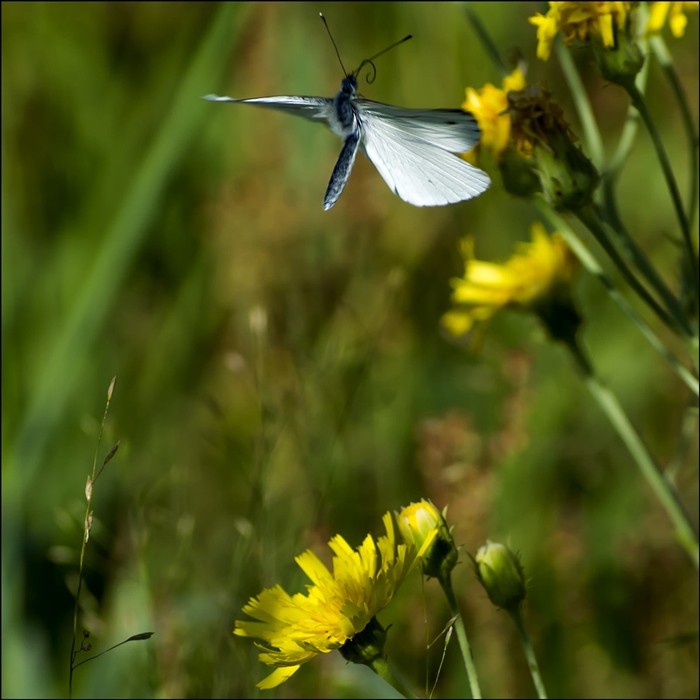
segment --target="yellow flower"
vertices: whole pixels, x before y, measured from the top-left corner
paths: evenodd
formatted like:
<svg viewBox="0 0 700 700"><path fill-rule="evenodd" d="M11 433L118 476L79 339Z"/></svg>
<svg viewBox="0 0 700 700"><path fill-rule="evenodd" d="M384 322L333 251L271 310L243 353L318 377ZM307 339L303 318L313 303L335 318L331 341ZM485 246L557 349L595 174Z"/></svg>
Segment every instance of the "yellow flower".
<svg viewBox="0 0 700 700"><path fill-rule="evenodd" d="M520 250L503 265L475 260L473 250L473 240L464 240L463 253L465 260L465 273L463 278L453 280L452 300L458 306L442 317L443 325L454 335L461 335L469 331L478 322L487 320L501 309L507 307L538 310L547 305L548 298L559 293L559 288L567 285L573 277L577 266L575 257L559 234L547 235L542 224L536 221L531 227L532 243L520 243Z"/></svg>
<svg viewBox="0 0 700 700"><path fill-rule="evenodd" d="M658 34L666 23L667 17L674 37L679 38L683 36L687 23L687 19L684 11L692 10L697 12L700 3L696 2L652 2L650 8L650 14L646 30L647 36Z"/></svg>
<svg viewBox="0 0 700 700"><path fill-rule="evenodd" d="M538 13L529 19L530 23L537 26L537 37L538 41L537 56L542 60L548 60L556 34L560 30L565 34L564 42L568 45L576 38L587 41L591 34L599 35L605 47L611 48L615 46L615 28L620 30L625 27L629 13L635 4L631 2L549 2L550 7L546 15Z"/></svg>
<svg viewBox="0 0 700 700"><path fill-rule="evenodd" d="M429 501L422 500L418 503L413 503L403 509L397 516L399 530L405 542L414 545L417 549L422 547L425 541L430 538L433 542L425 552L421 564L421 569L425 575L435 577L441 580L447 578L457 562L458 556L458 551L446 522L445 517L447 507L441 512Z"/></svg>
<svg viewBox="0 0 700 700"><path fill-rule="evenodd" d="M462 106L464 110L472 113L477 120L481 133L481 144L493 151L495 157L498 159L508 144L510 136L511 118L507 112L508 106L507 96L509 92L522 90L525 86L525 79L520 69L515 69L512 74L504 78L502 90L489 83L479 90L467 87L466 94L466 99Z"/></svg>
<svg viewBox="0 0 700 700"><path fill-rule="evenodd" d="M334 553L332 574L314 553L308 550L295 559L312 582L306 595L299 593L289 596L280 585L263 591L243 607L243 611L256 621L236 621L235 635L262 639L265 645L257 645L266 651L258 656L261 661L278 668L256 685L263 690L274 688L292 676L302 664L322 654L338 649L366 628L377 613L386 607L403 581L418 564L435 536L428 537L419 551L413 545L401 544L397 547L392 517L388 512L383 519L387 534L379 538L377 545L369 534L355 552L339 534L328 542ZM377 546L382 557L378 563Z"/></svg>

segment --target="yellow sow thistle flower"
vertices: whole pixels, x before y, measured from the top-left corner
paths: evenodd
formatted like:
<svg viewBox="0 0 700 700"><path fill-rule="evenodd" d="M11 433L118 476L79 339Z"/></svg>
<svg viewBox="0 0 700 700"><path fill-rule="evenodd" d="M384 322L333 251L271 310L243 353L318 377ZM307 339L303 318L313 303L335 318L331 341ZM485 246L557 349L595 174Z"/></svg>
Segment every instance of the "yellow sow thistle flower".
<svg viewBox="0 0 700 700"><path fill-rule="evenodd" d="M654 35L660 33L667 20L667 19L674 37L679 38L683 36L687 23L686 11L698 11L700 3L696 2L652 2L650 8L650 14L646 31L647 36Z"/></svg>
<svg viewBox="0 0 700 700"><path fill-rule="evenodd" d="M369 534L355 552L339 534L330 540L329 545L334 553L332 574L314 553L308 550L295 559L313 584L307 586L307 595L299 593L289 596L280 585L263 591L242 608L255 621L236 621L235 635L263 640L264 644L255 644L266 651L258 655L261 662L278 668L256 685L264 690L276 687L292 676L302 664L320 655L340 648L372 624L376 614L386 607L403 581L419 563L437 533L427 536L420 550L406 543L397 546L392 518L389 512L382 518L387 534L379 538L377 545ZM380 563L377 556L377 546L381 557Z"/></svg>
<svg viewBox="0 0 700 700"><path fill-rule="evenodd" d="M457 307L444 315L441 322L454 336L466 334L476 323L489 319L500 310L507 307L533 310L540 315L559 297L569 295L565 291L577 268L577 262L573 254L559 234L547 235L542 224L536 221L531 228L532 242L520 244L520 251L503 264L485 262L474 259L473 240L464 240L463 253L465 260L465 273L463 277L452 281L454 289L452 300Z"/></svg>
<svg viewBox="0 0 700 700"><path fill-rule="evenodd" d="M481 137L480 144L485 148L490 148L498 160L510 141L511 117L507 112L508 108L508 93L512 91L519 91L524 89L526 82L520 69L516 69L503 80L502 90L489 83L479 90L467 88L465 101L462 105L462 109L472 113L476 119L481 131Z"/></svg>
<svg viewBox="0 0 700 700"><path fill-rule="evenodd" d="M529 19L530 23L537 26L537 57L545 61L549 59L556 34L560 29L564 34L564 43L568 45L576 38L586 41L590 40L591 35L599 35L605 47L610 48L615 47L615 28L621 30L625 27L628 16L635 3L631 2L549 2L550 7L546 15L538 13Z"/></svg>

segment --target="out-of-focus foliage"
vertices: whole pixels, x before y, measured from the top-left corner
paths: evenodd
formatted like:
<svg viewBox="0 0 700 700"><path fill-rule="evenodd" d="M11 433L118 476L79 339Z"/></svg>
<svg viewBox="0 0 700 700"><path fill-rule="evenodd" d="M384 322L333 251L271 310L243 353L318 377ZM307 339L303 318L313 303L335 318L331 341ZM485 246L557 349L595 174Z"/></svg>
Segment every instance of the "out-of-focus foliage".
<svg viewBox="0 0 700 700"><path fill-rule="evenodd" d="M90 629L95 653L137 632L155 631L150 640L124 646L75 672L75 696L247 697L266 673L250 641L232 636L233 625L248 597L280 581L291 592L305 583L293 557L309 547L324 557L326 540L340 532L354 547L368 531L381 533L381 514L425 497L448 509L456 541L472 553L490 537L519 549L531 586L525 615L551 696L697 695L697 574L675 542L665 513L642 484L627 452L585 393L563 351L547 341L531 317L497 317L477 358L443 337L438 321L449 306L449 279L461 272L458 240L472 234L480 259L504 259L538 216L528 204L507 196L495 175L492 190L473 202L437 209L415 209L393 196L371 164L359 157L346 190L330 213L321 202L341 142L323 126L249 107L206 103L201 95L335 94L343 74L317 12L325 12L347 69L411 31L416 38L377 60L377 80L359 88L370 99L417 107L458 107L468 87L501 80L457 5L430 3L275 4L2 4L2 600L3 696L66 695L74 590L85 502L83 493L110 378L118 375L102 453L120 438L121 448L96 484L80 627ZM678 444L687 391L591 280L583 276L576 291L586 316L585 338L597 365L662 463L669 463ZM530 696L531 680L508 617L492 609L464 557L454 576L485 696ZM638 241L672 280L677 250L667 241L674 217L647 135L641 132L619 187L623 215ZM382 614L391 664L420 689L439 664L439 643L426 652L420 581L416 575ZM503 54L526 57L530 82L545 79L579 135L574 110L556 62L535 63L536 34L527 22L538 6L489 3L475 8ZM306 665L276 693L289 697L360 697L388 691L368 672L332 653ZM685 142L667 84L653 65L647 93L684 190ZM581 67L605 139L613 144L625 117L626 97L583 60ZM671 50L691 105L698 103L698 30L694 19ZM437 693L458 698L468 691L458 652L450 647ZM696 451L692 449L678 473L678 488L689 508L698 505ZM429 581L426 591L430 638L443 629L448 613L439 591Z"/></svg>

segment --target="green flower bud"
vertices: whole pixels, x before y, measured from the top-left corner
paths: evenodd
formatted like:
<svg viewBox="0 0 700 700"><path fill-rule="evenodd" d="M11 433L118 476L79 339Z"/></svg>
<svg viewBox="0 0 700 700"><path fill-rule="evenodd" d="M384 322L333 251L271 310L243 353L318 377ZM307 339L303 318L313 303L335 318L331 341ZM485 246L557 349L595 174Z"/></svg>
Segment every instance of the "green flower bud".
<svg viewBox="0 0 700 700"><path fill-rule="evenodd" d="M477 577L485 589L492 603L496 606L507 610L519 607L526 597L526 586L523 568L517 556L505 545L489 542L479 549L474 560Z"/></svg>
<svg viewBox="0 0 700 700"><path fill-rule="evenodd" d="M594 35L592 43L593 53L602 76L610 82L623 86L634 80L644 64L644 56L638 44L630 35L628 30L616 31L616 40L614 48L606 47L600 37Z"/></svg>

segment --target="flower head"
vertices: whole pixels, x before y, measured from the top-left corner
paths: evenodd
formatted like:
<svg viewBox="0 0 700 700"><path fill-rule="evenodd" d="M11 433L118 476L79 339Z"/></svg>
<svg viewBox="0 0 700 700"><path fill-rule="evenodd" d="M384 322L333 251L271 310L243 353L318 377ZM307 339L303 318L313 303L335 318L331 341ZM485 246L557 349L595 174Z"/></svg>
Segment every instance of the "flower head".
<svg viewBox="0 0 700 700"><path fill-rule="evenodd" d="M698 12L699 2L652 2L650 8L650 14L646 31L647 35L654 35L660 33L667 20L669 24L674 37L679 38L683 36L687 23L687 19L685 12L690 10Z"/></svg>
<svg viewBox="0 0 700 700"><path fill-rule="evenodd" d="M463 244L463 253L465 260L465 273L463 277L452 281L454 289L451 297L457 308L443 315L442 323L453 335L462 335L468 332L476 323L487 320L503 308L510 307L532 310L545 319L550 330L549 316L552 308L560 309L562 299L568 300L568 286L577 268L576 259L559 234L547 235L541 223L537 222L531 226L532 242L520 246L521 250L503 264L485 262L474 259L473 241L468 239Z"/></svg>
<svg viewBox="0 0 700 700"><path fill-rule="evenodd" d="M442 513L429 501L422 500L418 503L413 503L403 509L397 516L399 530L405 542L413 544L416 549L421 549L425 540L432 539L432 544L425 552L421 562L421 567L425 575L441 579L447 577L457 563L458 551L445 520L446 507Z"/></svg>
<svg viewBox="0 0 700 700"><path fill-rule="evenodd" d="M542 60L548 60L556 34L560 29L564 34L564 43L568 45L576 38L587 41L593 36L600 37L604 46L610 48L615 46L616 31L625 28L629 14L635 4L631 2L549 2L550 7L546 15L538 13L529 19L530 23L537 26L537 37L538 41L537 56Z"/></svg>
<svg viewBox="0 0 700 700"><path fill-rule="evenodd" d="M531 166L538 176L543 194L554 207L566 209L575 209L589 202L599 178L596 169L576 145L577 138L566 121L562 110L554 101L546 88L541 85L528 87L518 92L511 92L508 96L509 111L511 115L511 138L518 152L526 158L532 158Z"/></svg>
<svg viewBox="0 0 700 700"><path fill-rule="evenodd" d="M340 648L368 626L378 612L388 605L401 583L417 565L432 541L430 536L418 551L413 545L397 544L391 515L387 512L383 519L387 534L379 538L377 544L369 534L355 552L339 534L330 540L329 545L334 553L332 574L314 553L309 550L296 557L296 561L312 582L306 595L299 593L289 596L280 585L264 590L242 608L254 621L236 621L235 635L260 639L264 642L259 660L277 669L256 686L261 689L271 689L285 681L299 669L300 665L322 654ZM378 562L377 547L382 558Z"/></svg>
<svg viewBox="0 0 700 700"><path fill-rule="evenodd" d="M465 101L462 105L462 109L471 112L477 120L481 133L481 145L492 150L495 157L499 158L507 146L510 138L511 118L507 111L508 107L508 101L507 96L509 92L522 90L525 86L525 79L521 71L516 68L511 74L504 79L500 89L489 83L479 90L467 88Z"/></svg>
<svg viewBox="0 0 700 700"><path fill-rule="evenodd" d="M526 585L523 568L516 554L503 544L489 542L479 549L474 560L477 576L485 589L492 603L499 608L508 609L516 608L522 604L526 595Z"/></svg>

